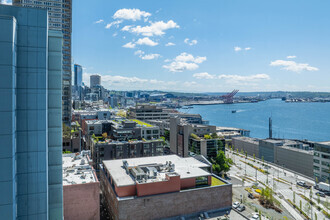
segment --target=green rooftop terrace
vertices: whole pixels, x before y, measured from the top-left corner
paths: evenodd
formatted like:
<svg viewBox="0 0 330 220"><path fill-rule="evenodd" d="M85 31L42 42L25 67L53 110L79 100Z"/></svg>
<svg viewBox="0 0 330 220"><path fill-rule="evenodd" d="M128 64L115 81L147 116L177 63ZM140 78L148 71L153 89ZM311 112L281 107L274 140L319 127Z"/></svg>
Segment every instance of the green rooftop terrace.
<svg viewBox="0 0 330 220"><path fill-rule="evenodd" d="M130 119L130 121L133 121L142 126L148 127L152 127L154 126L149 124L136 119Z"/></svg>

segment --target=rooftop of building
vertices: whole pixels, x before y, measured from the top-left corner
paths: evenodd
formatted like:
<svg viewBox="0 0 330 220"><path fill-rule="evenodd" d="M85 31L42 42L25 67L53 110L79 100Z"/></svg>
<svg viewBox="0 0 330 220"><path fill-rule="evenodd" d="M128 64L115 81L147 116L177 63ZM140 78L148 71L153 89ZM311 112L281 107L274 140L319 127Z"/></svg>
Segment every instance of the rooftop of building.
<svg viewBox="0 0 330 220"><path fill-rule="evenodd" d="M330 146L330 141L325 141L323 142L317 142L320 144Z"/></svg>
<svg viewBox="0 0 330 220"><path fill-rule="evenodd" d="M140 158L123 159L115 160L111 160L103 161L104 168L108 170L114 181L118 187L122 186L135 185L136 182L133 176L126 172L124 165L127 161L128 166L132 168L143 167L147 167L151 170L156 167L160 168L159 169L155 178L147 180L153 182L158 181L162 181L166 175L179 175L181 179L192 178L212 175L203 169L211 166L191 157L186 158L182 158L176 155L168 155L164 156L146 157ZM138 172L141 169L137 169Z"/></svg>
<svg viewBox="0 0 330 220"><path fill-rule="evenodd" d="M83 151L80 153L64 154L62 155L63 167L62 165L63 171L63 185L67 185L82 184L96 182L98 181L95 173L93 168L92 167L89 163L91 162L89 158L90 151Z"/></svg>
<svg viewBox="0 0 330 220"><path fill-rule="evenodd" d="M259 139L257 138L248 137L242 136L238 136L240 137L234 137L234 139L243 140L251 143L258 144L259 144Z"/></svg>
<svg viewBox="0 0 330 220"><path fill-rule="evenodd" d="M291 147L287 145L283 145L285 146L279 146L280 148L287 149L289 150L298 152L307 154L314 155L314 151L312 150L306 150L297 148Z"/></svg>
<svg viewBox="0 0 330 220"><path fill-rule="evenodd" d="M216 129L217 132L226 131L248 131L250 130L240 129L242 128L227 127L223 127L217 126Z"/></svg>

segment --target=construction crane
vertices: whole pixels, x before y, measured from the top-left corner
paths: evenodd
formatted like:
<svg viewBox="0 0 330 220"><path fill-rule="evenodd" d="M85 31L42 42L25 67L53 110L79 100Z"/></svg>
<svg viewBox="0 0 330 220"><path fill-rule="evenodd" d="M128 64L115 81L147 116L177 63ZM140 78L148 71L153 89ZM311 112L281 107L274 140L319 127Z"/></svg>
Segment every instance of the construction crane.
<svg viewBox="0 0 330 220"><path fill-rule="evenodd" d="M222 98L225 104L232 104L233 102L233 98L237 93L239 90L233 90L232 92L221 96L219 97Z"/></svg>

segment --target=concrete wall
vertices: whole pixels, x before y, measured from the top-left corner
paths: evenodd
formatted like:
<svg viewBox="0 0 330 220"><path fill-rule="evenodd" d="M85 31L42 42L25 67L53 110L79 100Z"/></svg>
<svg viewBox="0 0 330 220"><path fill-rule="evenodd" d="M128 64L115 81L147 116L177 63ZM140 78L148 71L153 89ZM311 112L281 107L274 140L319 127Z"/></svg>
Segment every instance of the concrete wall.
<svg viewBox="0 0 330 220"><path fill-rule="evenodd" d="M236 151L236 149L238 149L240 153L242 149L244 152L248 152L246 153L251 156L255 155L258 159L259 157L259 143L253 143L249 141L245 140L245 138L238 137L234 137L233 139L232 137L232 145Z"/></svg>
<svg viewBox="0 0 330 220"><path fill-rule="evenodd" d="M263 157L265 161L266 161L274 163L274 148L276 147L275 144L271 143L266 140L259 140L259 157L261 158Z"/></svg>
<svg viewBox="0 0 330 220"><path fill-rule="evenodd" d="M227 185L208 187L163 194L123 199L118 200L113 189L106 178L102 169L101 170L100 174L101 176L101 188L109 204L112 216L114 220L123 219L129 219L142 220L166 218L209 210L225 208L230 208L232 204L232 185Z"/></svg>
<svg viewBox="0 0 330 220"><path fill-rule="evenodd" d="M100 219L100 200L99 196L100 188L100 182L93 182L95 183L78 184L72 185L68 185L63 187L63 192L64 214L64 219L73 220L79 220L83 219L88 220L95 220Z"/></svg>
<svg viewBox="0 0 330 220"><path fill-rule="evenodd" d="M307 152L303 152L302 150L293 149L289 149L284 147L275 147L275 164L279 165L305 175L313 178L314 177L313 168L313 154L308 154Z"/></svg>

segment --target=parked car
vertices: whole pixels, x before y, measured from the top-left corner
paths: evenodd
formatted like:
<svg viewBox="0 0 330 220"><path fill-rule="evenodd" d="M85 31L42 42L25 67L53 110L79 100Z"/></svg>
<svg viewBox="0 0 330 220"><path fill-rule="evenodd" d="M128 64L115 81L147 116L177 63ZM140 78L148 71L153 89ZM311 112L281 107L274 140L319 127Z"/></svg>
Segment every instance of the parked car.
<svg viewBox="0 0 330 220"><path fill-rule="evenodd" d="M254 195L251 193L249 193L248 196L250 199L255 199Z"/></svg>
<svg viewBox="0 0 330 220"><path fill-rule="evenodd" d="M232 207L236 209L237 208L240 206L240 203L236 201L236 203L235 201Z"/></svg>
<svg viewBox="0 0 330 220"><path fill-rule="evenodd" d="M310 189L311 187L312 186L308 185L303 181L297 181L297 185L298 185L305 188Z"/></svg>
<svg viewBox="0 0 330 220"><path fill-rule="evenodd" d="M259 215L260 214L257 213L253 214L253 216L249 219L252 220L259 220L260 218L259 219Z"/></svg>
<svg viewBox="0 0 330 220"><path fill-rule="evenodd" d="M327 195L325 193L321 192L316 192L316 196L317 195L321 197L325 197Z"/></svg>
<svg viewBox="0 0 330 220"><path fill-rule="evenodd" d="M244 205L240 205L237 209L240 213L241 212L245 210L245 206Z"/></svg>

